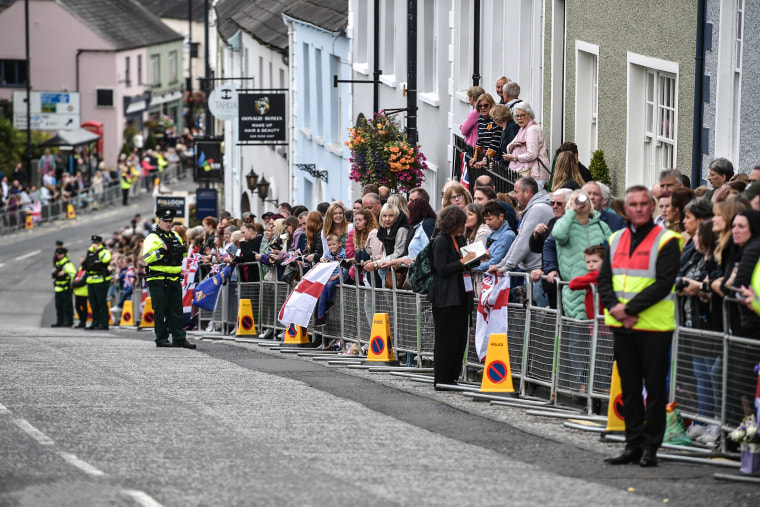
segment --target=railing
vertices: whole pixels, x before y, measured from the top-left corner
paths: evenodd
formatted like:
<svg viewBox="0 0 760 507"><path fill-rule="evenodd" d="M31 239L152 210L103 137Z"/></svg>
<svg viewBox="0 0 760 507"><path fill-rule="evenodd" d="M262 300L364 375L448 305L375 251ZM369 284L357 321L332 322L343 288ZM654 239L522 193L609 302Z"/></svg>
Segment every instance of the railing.
<svg viewBox="0 0 760 507"><path fill-rule="evenodd" d="M527 283L527 303L509 303L507 331L511 373L519 394L557 405L572 401L582 404L589 414L609 400L613 358L613 336L599 312L598 294L594 293L596 319L576 320L562 315L562 290L569 283L556 280L559 310L534 306L532 302L532 283ZM754 410L754 396L758 378L752 368L760 362L760 340L734 336L731 331L736 299L724 298L724 331L708 331L677 326L673 342L669 400L678 402L683 416L697 421L718 425L726 432L739 424L747 411ZM404 289L353 285L341 279L335 294L335 304L326 315L326 326L316 329L312 319L308 329L322 334L323 342L333 339L362 346L369 343L373 313L389 313L394 354L409 366L421 366L433 359L434 341L434 325L431 305L425 296ZM222 292L215 313L202 311L201 331L207 328L203 324L214 321L214 332L229 334L237 324L237 298L251 299L257 330L280 332L285 328L277 319L279 310L295 285L264 279L262 268L257 262L244 265L257 271L260 282L230 282ZM474 347L474 329L470 329L463 376L471 379L482 367ZM507 273L513 277L528 279L525 273ZM139 291L135 290L135 309L139 308ZM677 308L681 307L680 298L676 297Z"/></svg>
<svg viewBox="0 0 760 507"><path fill-rule="evenodd" d="M511 170L491 170L486 167L479 169L468 167L468 173L471 186L471 190L474 189L474 182L480 176L488 174L491 177L496 188L496 193L507 193L512 191L514 187L514 183L519 179L519 174ZM462 174L462 161L461 157L463 153L469 157L473 156L473 149L464 140L461 136L454 135L452 144L453 156L452 171L451 175L452 179L459 181Z"/></svg>
<svg viewBox="0 0 760 507"><path fill-rule="evenodd" d="M17 210L11 211L6 208L0 208L0 236L25 228L27 216L32 214L35 226L67 219L68 205L72 205L76 214L86 214L96 212L105 207L119 205L121 201L121 190L118 180L103 188L102 192L94 192L91 187L78 195L66 201L58 199L41 206L40 212L36 217L30 208L23 208L20 204ZM185 177L186 167L178 163L171 163L158 175L163 182L176 181ZM139 176L137 182L133 183L133 189L139 192L141 188L150 191L153 187L153 176L145 177Z"/></svg>

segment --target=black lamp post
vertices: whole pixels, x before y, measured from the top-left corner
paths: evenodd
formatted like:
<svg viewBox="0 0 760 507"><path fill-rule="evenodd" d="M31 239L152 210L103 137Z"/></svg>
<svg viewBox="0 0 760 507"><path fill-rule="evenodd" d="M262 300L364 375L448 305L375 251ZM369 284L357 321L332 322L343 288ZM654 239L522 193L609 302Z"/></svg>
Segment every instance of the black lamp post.
<svg viewBox="0 0 760 507"><path fill-rule="evenodd" d="M252 192L256 190L257 188L258 175L254 171L252 165L250 172L245 176L247 183L248 190Z"/></svg>

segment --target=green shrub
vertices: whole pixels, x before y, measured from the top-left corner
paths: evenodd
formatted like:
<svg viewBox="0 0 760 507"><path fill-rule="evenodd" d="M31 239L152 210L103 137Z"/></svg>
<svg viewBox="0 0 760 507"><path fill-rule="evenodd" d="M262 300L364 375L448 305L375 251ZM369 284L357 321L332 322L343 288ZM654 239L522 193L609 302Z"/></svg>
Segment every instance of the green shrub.
<svg viewBox="0 0 760 507"><path fill-rule="evenodd" d="M604 152L600 149L594 152L588 168L593 177L594 181L599 181L609 186L612 185L609 169L604 158Z"/></svg>

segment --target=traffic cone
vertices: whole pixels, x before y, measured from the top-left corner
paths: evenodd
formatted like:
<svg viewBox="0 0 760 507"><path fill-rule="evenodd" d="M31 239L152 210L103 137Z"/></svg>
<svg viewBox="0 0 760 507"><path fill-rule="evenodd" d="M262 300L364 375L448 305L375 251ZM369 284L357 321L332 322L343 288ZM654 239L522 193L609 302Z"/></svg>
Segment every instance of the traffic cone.
<svg viewBox="0 0 760 507"><path fill-rule="evenodd" d="M67 207L67 218L70 219L75 219L76 217L76 215L74 207L72 204L68 204Z"/></svg>
<svg viewBox="0 0 760 507"><path fill-rule="evenodd" d="M306 329L304 327L291 323L286 331L282 342L282 346L295 347L314 347L308 336Z"/></svg>
<svg viewBox="0 0 760 507"><path fill-rule="evenodd" d="M480 393L510 395L514 393L513 383L512 379L508 346L508 341L506 333L498 333L496 334L490 334L488 344L485 364L482 377Z"/></svg>
<svg viewBox="0 0 760 507"><path fill-rule="evenodd" d="M33 229L34 225L33 217L31 213L30 213L26 215L25 224L25 230L29 230Z"/></svg>
<svg viewBox="0 0 760 507"><path fill-rule="evenodd" d="M107 301L107 305L109 317L109 323L108 321L109 326L111 326L115 325L115 321L114 316L112 311L111 306L109 301Z"/></svg>
<svg viewBox="0 0 760 507"><path fill-rule="evenodd" d="M255 321L253 314L251 300L249 299L241 299L239 302L236 336L242 336L257 335Z"/></svg>
<svg viewBox="0 0 760 507"><path fill-rule="evenodd" d="M139 328L154 328L154 310L153 312L151 297L146 297L143 313L140 322Z"/></svg>
<svg viewBox="0 0 760 507"><path fill-rule="evenodd" d="M124 300L119 326L123 327L127 326L134 327L135 323L133 309L133 304L131 300Z"/></svg>
<svg viewBox="0 0 760 507"><path fill-rule="evenodd" d="M392 345L389 317L387 313L375 313L373 316L373 323L371 331L371 338L366 360L362 361L362 365L376 365L399 366L399 362L395 358Z"/></svg>
<svg viewBox="0 0 760 507"><path fill-rule="evenodd" d="M88 299L87 306L87 323L92 323L93 319L93 312L89 301Z"/></svg>
<svg viewBox="0 0 760 507"><path fill-rule="evenodd" d="M613 364L608 412L606 432L625 432L625 422L623 412L623 404L621 383L616 360Z"/></svg>

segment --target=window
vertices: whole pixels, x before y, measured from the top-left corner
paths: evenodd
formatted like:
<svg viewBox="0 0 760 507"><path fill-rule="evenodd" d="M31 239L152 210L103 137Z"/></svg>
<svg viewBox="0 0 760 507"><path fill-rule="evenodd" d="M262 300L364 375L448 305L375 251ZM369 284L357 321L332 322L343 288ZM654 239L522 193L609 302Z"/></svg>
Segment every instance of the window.
<svg viewBox="0 0 760 507"><path fill-rule="evenodd" d="M173 84L177 83L178 79L178 64L177 51L175 50L169 52L168 59L169 79L169 83Z"/></svg>
<svg viewBox="0 0 760 507"><path fill-rule="evenodd" d="M722 2L720 22L720 31L718 53L717 83L715 111L715 117L714 156L719 157L725 157L737 164L744 162L740 156L740 136L742 76L744 40L744 22L745 0L733 0L733 2Z"/></svg>
<svg viewBox="0 0 760 507"><path fill-rule="evenodd" d="M130 57L126 56L128 57L125 57L125 67L124 65L125 73L125 77L124 82L126 87L130 87L131 85L130 64Z"/></svg>
<svg viewBox="0 0 760 507"><path fill-rule="evenodd" d="M27 81L27 67L26 60L0 60L0 84L3 86L25 86Z"/></svg>
<svg viewBox="0 0 760 507"><path fill-rule="evenodd" d="M456 84L459 91L467 91L472 85L472 56L473 52L472 27L474 12L473 3L467 0L459 0L457 12L462 13L456 17L456 49L457 53L455 63L458 68L456 76L457 80Z"/></svg>
<svg viewBox="0 0 760 507"><path fill-rule="evenodd" d="M96 89L96 107L114 107L114 94L113 89Z"/></svg>
<svg viewBox="0 0 760 507"><path fill-rule="evenodd" d="M322 137L324 133L323 123L325 119L324 114L324 99L323 95L324 83L322 82L323 77L322 53L321 49L315 49L314 65L316 74L315 82L316 86L316 95L315 99L317 108L316 119L314 126L313 134L318 137Z"/></svg>
<svg viewBox="0 0 760 507"><path fill-rule="evenodd" d="M340 87L335 87L330 83L329 87L330 93L330 142L334 144L340 145L340 122L341 118ZM330 80L333 76L337 76L340 80L340 58L335 55L331 55L330 60Z"/></svg>
<svg viewBox="0 0 760 507"><path fill-rule="evenodd" d="M438 94L438 28L439 23L438 14L438 0L424 0L422 14L419 18L419 26L422 30L422 40L417 41L422 44L422 76L423 84L422 89L423 93Z"/></svg>
<svg viewBox="0 0 760 507"><path fill-rule="evenodd" d="M394 6L394 0L385 0L382 14L384 17L380 25L384 31L382 34L382 54L381 58L383 75L395 76L395 61L394 57L395 45L395 31Z"/></svg>
<svg viewBox="0 0 760 507"><path fill-rule="evenodd" d="M576 85L575 108L576 121L575 130L575 141L578 146L579 154L579 160L588 163L593 153L598 147L598 69L599 61L598 54L599 50L598 46L576 40Z"/></svg>
<svg viewBox="0 0 760 507"><path fill-rule="evenodd" d="M309 84L311 82L310 67L310 49L309 44L303 42L303 78L302 83L304 84L303 89L303 96L304 118L303 126L310 129L311 115L311 101L310 97L311 91Z"/></svg>
<svg viewBox="0 0 760 507"><path fill-rule="evenodd" d="M371 6L370 2L364 1L355 2L355 7L353 25L353 42L355 45L355 55L354 60L359 64L368 65L370 58L369 58L372 33L369 26L370 18L369 10Z"/></svg>
<svg viewBox="0 0 760 507"><path fill-rule="evenodd" d="M626 186L633 184L642 184L649 186L658 181L659 174L662 170L677 169L678 149L678 82L679 64L628 52L628 122L626 166Z"/></svg>
<svg viewBox="0 0 760 507"><path fill-rule="evenodd" d="M150 85L156 87L161 86L160 71L160 55L150 55L150 67L149 71L150 75Z"/></svg>
<svg viewBox="0 0 760 507"><path fill-rule="evenodd" d="M137 85L139 86L143 85L143 78L142 59L142 55L137 55Z"/></svg>

